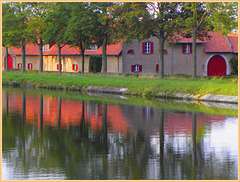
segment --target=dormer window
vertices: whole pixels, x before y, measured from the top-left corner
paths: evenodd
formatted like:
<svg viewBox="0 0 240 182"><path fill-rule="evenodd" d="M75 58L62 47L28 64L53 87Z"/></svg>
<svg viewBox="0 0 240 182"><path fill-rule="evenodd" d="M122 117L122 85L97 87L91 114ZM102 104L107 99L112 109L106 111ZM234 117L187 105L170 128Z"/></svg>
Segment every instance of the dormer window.
<svg viewBox="0 0 240 182"><path fill-rule="evenodd" d="M98 46L96 45L91 45L85 50L89 50L96 51L98 50Z"/></svg>
<svg viewBox="0 0 240 182"><path fill-rule="evenodd" d="M43 51L49 51L50 47L49 44L47 44L43 46Z"/></svg>

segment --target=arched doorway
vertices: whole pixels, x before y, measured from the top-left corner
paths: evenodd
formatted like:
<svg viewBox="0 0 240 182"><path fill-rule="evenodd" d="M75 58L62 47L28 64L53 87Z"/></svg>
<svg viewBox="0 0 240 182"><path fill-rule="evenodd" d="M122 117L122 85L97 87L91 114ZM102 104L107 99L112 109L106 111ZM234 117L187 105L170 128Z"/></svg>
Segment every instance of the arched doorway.
<svg viewBox="0 0 240 182"><path fill-rule="evenodd" d="M226 76L226 71L227 66L225 60L222 56L216 55L217 56L213 56L208 62L207 69L207 76Z"/></svg>
<svg viewBox="0 0 240 182"><path fill-rule="evenodd" d="M13 67L13 60L11 55L8 55L8 69L12 69ZM6 64L6 55L5 57L5 66Z"/></svg>

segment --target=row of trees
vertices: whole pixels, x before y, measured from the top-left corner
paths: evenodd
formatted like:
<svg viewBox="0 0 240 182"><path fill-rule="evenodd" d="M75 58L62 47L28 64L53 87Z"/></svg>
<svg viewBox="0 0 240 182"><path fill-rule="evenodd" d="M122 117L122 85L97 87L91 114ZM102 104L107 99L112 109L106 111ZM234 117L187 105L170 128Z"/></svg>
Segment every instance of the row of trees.
<svg viewBox="0 0 240 182"><path fill-rule="evenodd" d="M164 78L163 50L165 41L171 42L179 38L175 35L180 34L185 37L193 37L193 78L196 78L196 38L200 39L206 36L207 31L211 30L215 31L220 30L225 35L237 27L237 3L195 3L147 2L126 3L108 2L50 3L38 2L23 2L21 3L3 3L3 46L7 49L12 46L21 47L22 52L23 74L25 71L25 47L27 43L37 44L39 47L40 60L39 73L43 72L43 59L42 48L44 44L55 44L58 48L59 65L61 65L61 48L67 44L76 48L82 56L82 71L84 74L84 53L87 47L94 43L102 47L102 72L107 74L107 58L106 53L107 49L107 45L124 40L129 42L133 39L143 40L152 37L157 37L159 41L159 77ZM61 68L58 72L61 73Z"/></svg>

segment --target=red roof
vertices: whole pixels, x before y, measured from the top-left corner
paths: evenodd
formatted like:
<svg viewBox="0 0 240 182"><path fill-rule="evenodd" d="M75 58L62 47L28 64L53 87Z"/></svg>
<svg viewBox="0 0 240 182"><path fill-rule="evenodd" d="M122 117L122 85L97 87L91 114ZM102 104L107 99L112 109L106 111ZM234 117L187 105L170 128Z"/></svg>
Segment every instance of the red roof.
<svg viewBox="0 0 240 182"><path fill-rule="evenodd" d="M177 43L192 43L193 38L191 37L192 38L187 38L180 35L176 35L175 34L174 39L178 39L174 41ZM204 40L201 40L197 38L196 43L206 43L206 42L205 38Z"/></svg>
<svg viewBox="0 0 240 182"><path fill-rule="evenodd" d="M238 53L238 34L228 34L227 36L232 46L232 48L234 52L234 53Z"/></svg>
<svg viewBox="0 0 240 182"><path fill-rule="evenodd" d="M219 32L214 33L212 32L208 32L208 35L211 36L209 40L208 38L206 45L205 43L205 52L233 52L233 51L230 46L226 38L227 37L225 37Z"/></svg>
<svg viewBox="0 0 240 182"><path fill-rule="evenodd" d="M107 46L107 55L118 55L121 53L122 49L122 42ZM80 55L80 53L77 48L71 47L68 45L67 45L62 48L61 53L63 55ZM26 47L26 55L39 55L39 47L36 45L31 44L27 44ZM50 51L43 51L43 55L58 55L58 50L57 46L53 46L48 50ZM102 46L97 50L87 50L85 51L85 55L102 55ZM16 48L13 53L13 54L17 55L21 55L21 50L20 48Z"/></svg>

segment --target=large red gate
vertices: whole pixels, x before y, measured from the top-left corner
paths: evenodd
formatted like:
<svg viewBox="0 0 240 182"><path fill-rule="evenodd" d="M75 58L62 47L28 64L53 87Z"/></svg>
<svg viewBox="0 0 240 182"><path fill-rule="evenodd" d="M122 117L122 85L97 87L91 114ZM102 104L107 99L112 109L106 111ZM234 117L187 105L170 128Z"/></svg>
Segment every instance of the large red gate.
<svg viewBox="0 0 240 182"><path fill-rule="evenodd" d="M213 56L209 61L207 67L207 76L226 76L226 63L223 57L222 57L218 55L217 56Z"/></svg>

